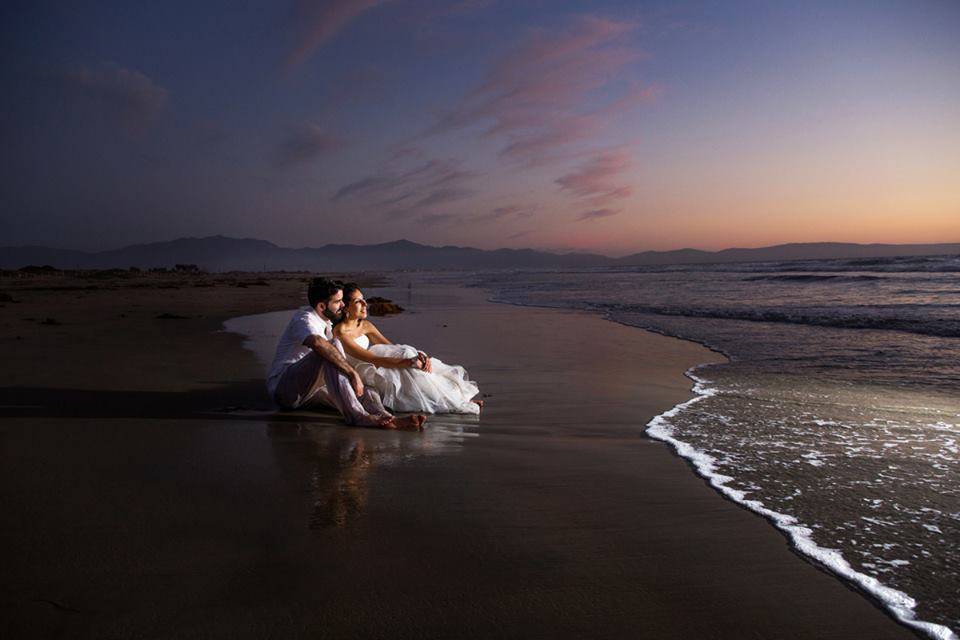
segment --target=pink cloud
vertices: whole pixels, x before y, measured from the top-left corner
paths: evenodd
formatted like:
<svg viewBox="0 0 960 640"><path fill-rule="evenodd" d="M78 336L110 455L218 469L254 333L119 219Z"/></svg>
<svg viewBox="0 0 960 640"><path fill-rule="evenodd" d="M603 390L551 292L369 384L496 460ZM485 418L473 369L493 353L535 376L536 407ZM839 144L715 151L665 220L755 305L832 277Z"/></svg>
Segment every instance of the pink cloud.
<svg viewBox="0 0 960 640"><path fill-rule="evenodd" d="M551 157L552 152L558 148L580 141L586 140L601 130L602 126L595 116L574 116L565 118L558 118L552 122L543 124L539 130L511 133L508 137L508 144L499 152L500 156L534 164Z"/></svg>
<svg viewBox="0 0 960 640"><path fill-rule="evenodd" d="M333 38L351 22L365 12L381 4L384 0L298 0L296 8L297 22L301 27L296 47L288 56L284 66L288 70L295 68L304 62L318 48Z"/></svg>
<svg viewBox="0 0 960 640"><path fill-rule="evenodd" d="M441 187L452 184L458 184L479 175L474 171L455 169L450 169L441 172L426 185L429 187Z"/></svg>
<svg viewBox="0 0 960 640"><path fill-rule="evenodd" d="M617 210L607 209L600 209L596 210L592 210L581 213L577 219L581 221L593 220L613 216L621 213Z"/></svg>
<svg viewBox="0 0 960 640"><path fill-rule="evenodd" d="M570 29L560 34L552 33L542 28L532 30L526 40L516 47L493 67L491 75L498 83L502 77L521 78L529 72L538 70L551 61L561 61L576 55L597 45L605 43L634 29L635 24L615 21L606 18L588 15L578 18Z"/></svg>
<svg viewBox="0 0 960 640"><path fill-rule="evenodd" d="M629 185L623 185L619 179L621 174L632 166L632 159L628 151L621 147L601 152L572 172L560 177L555 181L564 190L579 198L589 198L598 207L610 201L627 197L633 192Z"/></svg>
<svg viewBox="0 0 960 640"><path fill-rule="evenodd" d="M615 115L618 113L629 110L638 106L649 103L658 98L663 92L663 88L657 84L644 85L638 82L632 82L628 90L619 98L609 104L596 114L599 115Z"/></svg>
<svg viewBox="0 0 960 640"><path fill-rule="evenodd" d="M556 154L572 144L589 138L603 129L605 122L615 115L635 106L641 93L649 100L651 90L626 77L630 64L640 58L640 53L627 36L635 29L635 24L589 16L579 18L568 28L558 33L536 28L523 41L493 64L485 79L451 112L440 121L431 133L472 126L484 126L484 137L504 137L507 143L500 153L501 157L532 165L554 160ZM608 93L622 93L624 82L628 85L626 93L616 99L604 101Z"/></svg>

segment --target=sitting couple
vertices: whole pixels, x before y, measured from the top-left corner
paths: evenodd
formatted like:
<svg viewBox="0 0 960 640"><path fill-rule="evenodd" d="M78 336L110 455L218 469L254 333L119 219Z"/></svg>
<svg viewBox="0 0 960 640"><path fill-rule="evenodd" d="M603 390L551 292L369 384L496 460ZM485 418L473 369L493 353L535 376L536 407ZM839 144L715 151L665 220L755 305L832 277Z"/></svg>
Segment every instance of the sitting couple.
<svg viewBox="0 0 960 640"><path fill-rule="evenodd" d="M267 383L270 396L284 409L335 408L350 425L420 429L427 418L422 413L479 413L482 401L474 400L479 388L469 380L463 367L447 365L410 346L392 344L367 318L367 306L361 290L354 284L345 284L325 278L315 278L310 284L307 295L309 306L301 308L294 314L280 338ZM388 412L387 407L395 411L414 412L410 416L399 418Z"/></svg>

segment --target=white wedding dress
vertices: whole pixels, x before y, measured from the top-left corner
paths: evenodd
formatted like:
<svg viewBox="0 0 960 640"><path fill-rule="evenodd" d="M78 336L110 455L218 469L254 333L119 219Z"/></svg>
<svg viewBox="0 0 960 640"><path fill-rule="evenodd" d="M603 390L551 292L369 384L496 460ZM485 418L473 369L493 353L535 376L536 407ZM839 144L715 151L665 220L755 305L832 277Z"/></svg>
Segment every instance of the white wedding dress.
<svg viewBox="0 0 960 640"><path fill-rule="evenodd" d="M456 365L448 365L436 358L431 357L432 373L412 368L394 368L380 367L348 356L348 361L358 372L364 384L376 390L380 395L385 406L395 411L410 412L480 414L480 406L472 401L479 391L478 386L470 380L464 368ZM380 357L416 358L418 350L408 345L370 345L367 336L361 335L355 340L357 345Z"/></svg>

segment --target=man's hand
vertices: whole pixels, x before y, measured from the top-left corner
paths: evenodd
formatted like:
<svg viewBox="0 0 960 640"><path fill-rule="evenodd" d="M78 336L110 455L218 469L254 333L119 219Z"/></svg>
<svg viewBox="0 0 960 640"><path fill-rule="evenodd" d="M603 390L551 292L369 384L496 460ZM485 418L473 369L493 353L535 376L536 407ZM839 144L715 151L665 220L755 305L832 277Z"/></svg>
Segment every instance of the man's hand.
<svg viewBox="0 0 960 640"><path fill-rule="evenodd" d="M364 393L364 385L358 373L355 370L350 377L351 381L351 385L358 398L362 397Z"/></svg>

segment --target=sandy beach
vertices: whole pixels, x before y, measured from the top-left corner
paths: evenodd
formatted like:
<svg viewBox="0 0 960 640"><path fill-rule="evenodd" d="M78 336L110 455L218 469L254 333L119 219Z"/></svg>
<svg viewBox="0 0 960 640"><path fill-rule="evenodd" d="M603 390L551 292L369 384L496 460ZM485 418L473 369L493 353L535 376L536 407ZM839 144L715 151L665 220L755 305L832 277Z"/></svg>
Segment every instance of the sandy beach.
<svg viewBox="0 0 960 640"><path fill-rule="evenodd" d="M764 520L723 499L665 445L643 436L643 426L654 416L691 397L688 367L720 358L701 346L612 323L584 313L491 304L479 289L366 289L366 295L387 295L408 311L376 322L387 336L466 367L487 397L482 417L434 416L423 434L347 428L330 414L276 413L263 390L263 364L238 335L220 330L227 319L299 306L303 276L242 275L94 286L73 280L0 283L15 302L3 302L0 338L5 356L0 383L0 534L4 571L0 597L0 636L11 638L371 638L510 637L675 638L917 638L862 595L792 552L786 539Z"/></svg>

